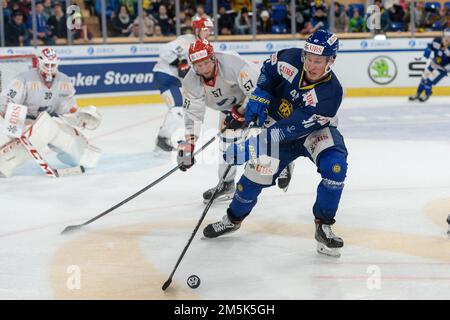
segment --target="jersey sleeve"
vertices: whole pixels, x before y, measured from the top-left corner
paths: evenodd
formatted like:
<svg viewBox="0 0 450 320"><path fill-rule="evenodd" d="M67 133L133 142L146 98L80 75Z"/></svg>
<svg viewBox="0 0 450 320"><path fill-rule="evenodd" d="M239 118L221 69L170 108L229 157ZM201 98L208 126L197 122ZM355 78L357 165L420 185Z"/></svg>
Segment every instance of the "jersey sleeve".
<svg viewBox="0 0 450 320"><path fill-rule="evenodd" d="M193 135L198 138L200 130L203 123L206 110L206 98L202 87L198 80L193 76L192 69L188 74L183 80L183 103L184 113L185 131L185 135Z"/></svg>
<svg viewBox="0 0 450 320"><path fill-rule="evenodd" d="M174 41L167 43L162 49L160 53L160 58L170 64L174 62L178 59L182 60L183 59L187 59L187 53L185 49L178 41L174 40Z"/></svg>
<svg viewBox="0 0 450 320"><path fill-rule="evenodd" d="M22 104L25 100L26 96L26 79L21 75L17 76L5 89L1 94L0 107L0 112L5 113L7 105L10 103Z"/></svg>
<svg viewBox="0 0 450 320"><path fill-rule="evenodd" d="M61 82L59 82L57 88L54 88L58 91L57 94L62 98L59 104L55 109L57 115L61 115L74 112L78 109L75 97L76 90L68 77L64 75Z"/></svg>
<svg viewBox="0 0 450 320"><path fill-rule="evenodd" d="M260 74L257 82L257 86L267 92L273 96L276 95L275 89L281 82L283 78L279 73L278 70L279 56L283 53L284 49L271 55L271 57L264 62L261 68Z"/></svg>

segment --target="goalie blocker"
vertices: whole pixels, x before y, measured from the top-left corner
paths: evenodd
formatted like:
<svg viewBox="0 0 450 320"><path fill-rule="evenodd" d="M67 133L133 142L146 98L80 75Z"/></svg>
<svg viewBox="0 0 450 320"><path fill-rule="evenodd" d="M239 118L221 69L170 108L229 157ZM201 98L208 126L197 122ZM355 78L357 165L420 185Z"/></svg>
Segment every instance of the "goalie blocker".
<svg viewBox="0 0 450 320"><path fill-rule="evenodd" d="M40 113L38 117L32 125L26 126L23 135L30 144L41 154L45 147L49 146L52 150L57 152L57 156L60 161L71 166L81 166L87 168L92 168L96 166L101 154L101 150L89 144L85 137L76 129L71 126L75 126L92 130L98 127L101 121L101 117L97 112L95 107L92 106L85 109L80 109L73 113L65 114L58 117L52 117L46 112ZM25 162L30 159L30 153L18 137L0 147L0 174L8 177L12 175L14 170ZM21 129L17 127L14 133L8 131L17 120L13 118L11 119L5 119L6 123L5 128L9 136L17 137L23 134ZM13 109L27 108L27 107L10 103L7 110ZM17 112L10 112L6 111L6 115L11 114L17 114Z"/></svg>

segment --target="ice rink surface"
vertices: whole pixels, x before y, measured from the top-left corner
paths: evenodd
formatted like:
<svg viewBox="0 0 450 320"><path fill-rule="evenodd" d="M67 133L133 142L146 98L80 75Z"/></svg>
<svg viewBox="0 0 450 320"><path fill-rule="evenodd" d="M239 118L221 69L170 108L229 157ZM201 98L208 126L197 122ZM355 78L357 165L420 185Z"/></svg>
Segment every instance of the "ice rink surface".
<svg viewBox="0 0 450 320"><path fill-rule="evenodd" d="M311 161L298 158L289 190L285 193L276 187L264 190L256 207L237 232L225 237L212 240L200 240L201 230L207 223L221 219L228 203L214 203L175 275L171 287L164 293L160 287L168 277L203 210L202 193L217 183L216 144L206 149L193 168L184 173L179 171L130 202L78 232L63 236L59 233L68 225L81 223L99 214L146 186L176 165L173 157L153 153L155 137L166 111L166 106L139 106L100 108L104 123L95 131L85 132L95 146L101 147L104 153L97 169L87 171L85 175L54 179L44 176L31 160L17 171L14 177L0 180L0 299L325 299L450 299L450 241L445 220L450 211L450 100L446 97L432 97L426 104L410 103L404 98L345 99L340 110L340 128L349 151L347 179L334 231L346 241L340 259L316 254L312 208L320 177ZM208 111L201 144L217 132L218 114ZM186 284L187 276L197 274L203 280L199 288L192 290ZM52 153L47 153L48 160L56 167L61 166Z"/></svg>

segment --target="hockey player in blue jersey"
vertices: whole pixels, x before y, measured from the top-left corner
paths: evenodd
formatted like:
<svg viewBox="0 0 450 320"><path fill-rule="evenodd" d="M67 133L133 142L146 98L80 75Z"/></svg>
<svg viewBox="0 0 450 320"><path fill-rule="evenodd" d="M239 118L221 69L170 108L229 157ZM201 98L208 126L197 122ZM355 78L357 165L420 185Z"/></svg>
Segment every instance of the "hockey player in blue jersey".
<svg viewBox="0 0 450 320"><path fill-rule="evenodd" d="M443 36L435 38L427 47L424 52L424 57L431 60L423 73L421 81L418 87L416 95L409 97L410 101L418 100L421 102L428 100L432 93L432 87L438 83L442 79L447 76L450 70L450 28L448 28L443 31ZM433 57L431 57L431 53L433 53ZM423 91L425 94L422 96Z"/></svg>
<svg viewBox="0 0 450 320"><path fill-rule="evenodd" d="M312 211L315 219L315 238L318 242L317 251L323 254L340 257L340 249L344 244L342 239L334 234L331 227L335 222L335 217L343 189L347 170L347 152L343 138L336 127L337 121L336 114L341 103L343 90L336 76L331 70L337 54L339 40L336 35L324 30L319 30L308 38L303 50L295 48L282 50L274 54L263 64L257 85L246 107L246 119L248 123L257 118L257 126L267 125L257 136L252 136L245 141L238 144L230 145L223 157L229 164L238 165L248 161L243 175L239 180L233 199L222 220L208 225L203 231L205 238L214 238L239 229L243 220L250 214L263 188L272 186L280 172L290 163L300 156L307 157L315 163L322 179L317 188L317 197Z"/></svg>

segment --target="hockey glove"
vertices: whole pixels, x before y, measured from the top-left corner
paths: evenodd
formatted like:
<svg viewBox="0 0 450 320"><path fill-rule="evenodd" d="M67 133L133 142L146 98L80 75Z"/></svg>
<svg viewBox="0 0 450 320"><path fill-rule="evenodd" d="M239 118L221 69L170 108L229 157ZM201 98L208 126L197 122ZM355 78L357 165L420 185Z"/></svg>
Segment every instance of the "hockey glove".
<svg viewBox="0 0 450 320"><path fill-rule="evenodd" d="M177 68L178 68L178 74L180 78L184 78L188 72L190 68L190 66L186 60L185 59L180 61Z"/></svg>
<svg viewBox="0 0 450 320"><path fill-rule="evenodd" d="M251 94L248 102L246 106L246 111L245 116L247 124L248 124L256 118L258 119L257 126L263 126L267 116L267 109L273 97L267 92L257 87L253 93Z"/></svg>
<svg viewBox="0 0 450 320"><path fill-rule="evenodd" d="M232 130L240 129L244 127L245 127L245 116L239 113L237 106L233 106L232 110L228 113L224 121L224 125L229 129L234 129Z"/></svg>
<svg viewBox="0 0 450 320"><path fill-rule="evenodd" d="M267 146L266 139L263 138L265 130L262 133L256 136L252 136L243 142L235 144L231 144L227 149L223 155L225 162L232 165L240 165L250 160L255 161L260 155L267 154Z"/></svg>
<svg viewBox="0 0 450 320"><path fill-rule="evenodd" d="M194 144L184 141L180 141L177 148L178 151L177 156L177 160L179 167L180 165L180 170L185 171L194 165L195 161L194 156Z"/></svg>

